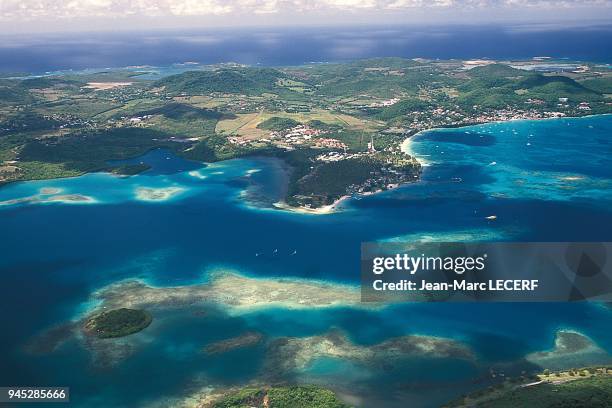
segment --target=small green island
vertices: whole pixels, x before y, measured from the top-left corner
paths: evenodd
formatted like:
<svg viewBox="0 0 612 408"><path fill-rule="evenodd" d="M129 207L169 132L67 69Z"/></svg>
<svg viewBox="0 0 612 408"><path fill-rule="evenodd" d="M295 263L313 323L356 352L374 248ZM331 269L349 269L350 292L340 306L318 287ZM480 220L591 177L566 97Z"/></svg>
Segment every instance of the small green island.
<svg viewBox="0 0 612 408"><path fill-rule="evenodd" d="M350 406L341 401L332 391L321 387L309 385L296 386L264 387L249 387L229 392L207 405L204 405L208 408L242 408L246 407L269 408L292 408L296 407L305 408L349 408Z"/></svg>
<svg viewBox="0 0 612 408"><path fill-rule="evenodd" d="M147 312L143 310L130 309L126 308L121 308L103 312L89 318L84 325L85 332L100 338L112 338L123 337L143 330L151 324L152 320L152 316Z"/></svg>

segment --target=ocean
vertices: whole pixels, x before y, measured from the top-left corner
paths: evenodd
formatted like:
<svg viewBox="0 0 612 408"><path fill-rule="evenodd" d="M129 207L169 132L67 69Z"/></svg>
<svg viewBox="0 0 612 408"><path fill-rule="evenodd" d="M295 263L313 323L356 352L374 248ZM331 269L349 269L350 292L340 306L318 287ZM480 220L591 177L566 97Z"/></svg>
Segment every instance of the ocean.
<svg viewBox="0 0 612 408"><path fill-rule="evenodd" d="M612 62L612 52L608 46L612 41L612 25L577 26L568 24L466 25L448 24L443 26L405 25L338 27L253 28L234 29L224 28L186 31L44 34L0 35L0 72L23 72L40 74L60 70L73 70L140 65L166 66L174 63L193 62L208 64L227 62L273 66L298 65L311 62L335 62L374 57L393 57L447 59L469 59L473 58L520 59L542 56L607 63Z"/></svg>
<svg viewBox="0 0 612 408"><path fill-rule="evenodd" d="M16 183L0 188L0 223L2 256L0 260L0 319L3 323L0 359L0 384L70 386L73 407L161 406L204 386L238 386L258 378L267 359L264 344L209 357L200 351L209 343L254 330L268 338L316 336L339 330L358 346L374 345L393 337L415 334L451 338L472 349L477 359L472 361L450 358L412 358L395 367L365 367L349 360L321 358L291 376L292 381L324 384L380 406L404 406L407 398L417 407L435 406L488 383L490 367L502 367L508 374L539 369L523 359L527 353L553 348L556 330L569 329L583 333L608 352L612 352L611 309L592 303L482 304L398 304L379 310L339 307L328 309L289 309L276 306L235 315L220 307L203 316L190 308L156 311L151 327L127 338L125 346L96 361L96 352L74 337L53 351L30 352L24 346L46 330L75 318L92 306L96 289L133 277L157 286L180 286L203 282L212 270L230 270L255 278L305 278L358 286L361 241L610 241L612 237L612 115L582 118L494 123L457 129L433 130L416 135L405 147L426 164L422 181L384 193L346 201L341 212L320 216L285 212L268 207L282 191L283 169L274 159L248 158L207 165L183 160L159 149L133 161L150 163L152 169L138 176L120 177L97 173L74 178ZM90 202L5 201L56 194L89 196ZM163 201L147 201L137 194L142 188L173 189L174 195Z"/></svg>

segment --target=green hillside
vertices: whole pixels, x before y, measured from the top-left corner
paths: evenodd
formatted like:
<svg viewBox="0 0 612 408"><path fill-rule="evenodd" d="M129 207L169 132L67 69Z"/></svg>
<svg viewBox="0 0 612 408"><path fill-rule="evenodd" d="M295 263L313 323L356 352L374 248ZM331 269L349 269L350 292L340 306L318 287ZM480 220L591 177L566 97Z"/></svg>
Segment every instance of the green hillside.
<svg viewBox="0 0 612 408"><path fill-rule="evenodd" d="M550 107L555 106L561 98L568 98L570 102L597 102L603 99L602 94L586 87L572 79L568 77L555 75L544 75L539 73L521 70L503 65L493 64L487 66L474 68L468 72L470 79L458 87L460 94L457 101L466 108L475 105L487 108L502 108L509 105L523 106L531 100L540 100Z"/></svg>
<svg viewBox="0 0 612 408"><path fill-rule="evenodd" d="M296 407L305 408L348 408L349 406L338 399L332 391L316 386L283 386L285 387L261 388L251 387L233 392L227 394L217 401L211 404L211 408L246 408L250 407L263 408L292 408Z"/></svg>
<svg viewBox="0 0 612 408"><path fill-rule="evenodd" d="M587 367L581 369L558 372L551 372L547 370L531 379L524 379L517 383L508 378L504 383L471 393L448 404L444 407L463 408L471 407L486 408L504 408L527 407L550 408L606 408L611 406L612 396L612 370L607 367Z"/></svg>
<svg viewBox="0 0 612 408"><path fill-rule="evenodd" d="M420 111L428 108L432 105L425 101L415 98L408 98L401 101L395 104L385 108L380 111L375 117L378 119L387 121L414 111Z"/></svg>
<svg viewBox="0 0 612 408"><path fill-rule="evenodd" d="M148 129L132 128L125 128L121 129L112 129L89 132L62 137L50 137L43 140L33 140L26 143L20 151L20 161L25 162L41 162L62 164L64 168L79 172L94 171L109 168L107 161L125 159L139 156L156 147L172 148L172 143L161 141L168 136L160 132ZM42 175L36 178L46 178Z"/></svg>
<svg viewBox="0 0 612 408"><path fill-rule="evenodd" d="M612 400L612 377L593 377L566 382L558 384L547 383L529 387L519 388L504 395L500 399L481 404L482 407L497 408L506 408L525 407L530 406L542 408L603 408L610 407Z"/></svg>
<svg viewBox="0 0 612 408"><path fill-rule="evenodd" d="M207 119L214 120L220 119L223 115L217 111L208 109L204 109L181 103L169 103L169 104L156 108L136 113L135 116L156 115L162 115L169 119L182 120Z"/></svg>
<svg viewBox="0 0 612 408"><path fill-rule="evenodd" d="M290 118L272 117L258 124L257 128L274 131L280 131L292 128L300 124L300 123Z"/></svg>
<svg viewBox="0 0 612 408"><path fill-rule="evenodd" d="M265 68L233 69L223 69L208 71L191 71L161 79L153 85L157 87L164 87L167 92L182 93L192 95L215 93L229 93L255 95L273 91L277 89L276 83L279 79L284 78L284 74L274 69Z"/></svg>

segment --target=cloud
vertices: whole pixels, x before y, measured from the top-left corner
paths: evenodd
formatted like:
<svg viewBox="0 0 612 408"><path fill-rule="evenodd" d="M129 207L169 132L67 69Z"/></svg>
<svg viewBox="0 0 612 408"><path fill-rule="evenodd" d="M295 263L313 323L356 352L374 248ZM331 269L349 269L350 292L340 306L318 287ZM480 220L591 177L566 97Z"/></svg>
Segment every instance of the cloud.
<svg viewBox="0 0 612 408"><path fill-rule="evenodd" d="M456 5L456 0L433 0L429 1L423 0L395 0L385 6L389 9L416 8L419 7L439 7L448 8L452 7Z"/></svg>
<svg viewBox="0 0 612 408"><path fill-rule="evenodd" d="M325 6L332 8L355 9L374 8L378 6L380 2L376 0L322 0L318 2L314 1L315 5L321 6L318 8L325 8Z"/></svg>
<svg viewBox="0 0 612 408"><path fill-rule="evenodd" d="M182 0L180 1L174 1L168 2L168 11L172 14L178 16L186 16L211 15L225 14L233 11L232 5L228 3L224 4L222 2L215 0Z"/></svg>
<svg viewBox="0 0 612 408"><path fill-rule="evenodd" d="M18 20L29 21L43 19L49 20L58 19L73 19L99 17L116 18L129 16L160 17L211 16L238 14L267 14L284 13L297 15L305 11L315 12L338 11L354 12L376 10L387 12L418 9L455 10L466 10L507 9L511 10L536 9L600 8L612 6L612 0L71 0L65 1L43 0L0 0L0 20Z"/></svg>

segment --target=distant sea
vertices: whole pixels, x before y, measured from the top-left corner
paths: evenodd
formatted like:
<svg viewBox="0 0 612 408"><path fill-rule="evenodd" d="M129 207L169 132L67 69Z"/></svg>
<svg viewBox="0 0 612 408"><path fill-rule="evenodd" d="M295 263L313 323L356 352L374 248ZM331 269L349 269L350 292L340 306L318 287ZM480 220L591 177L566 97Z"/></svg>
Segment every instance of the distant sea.
<svg viewBox="0 0 612 408"><path fill-rule="evenodd" d="M517 25L511 26L489 25L468 26L464 25L426 26L408 26L326 27L225 29L198 31L44 34L11 36L0 34L0 72L19 72L40 73L57 70L114 67L137 65L167 65L178 62L194 61L204 64L231 62L277 66L301 64L311 62L333 62L364 58L394 56L412 58L452 59L487 58L529 58L535 56L545 56L610 63L612 59L612 25L580 27L563 25Z"/></svg>

